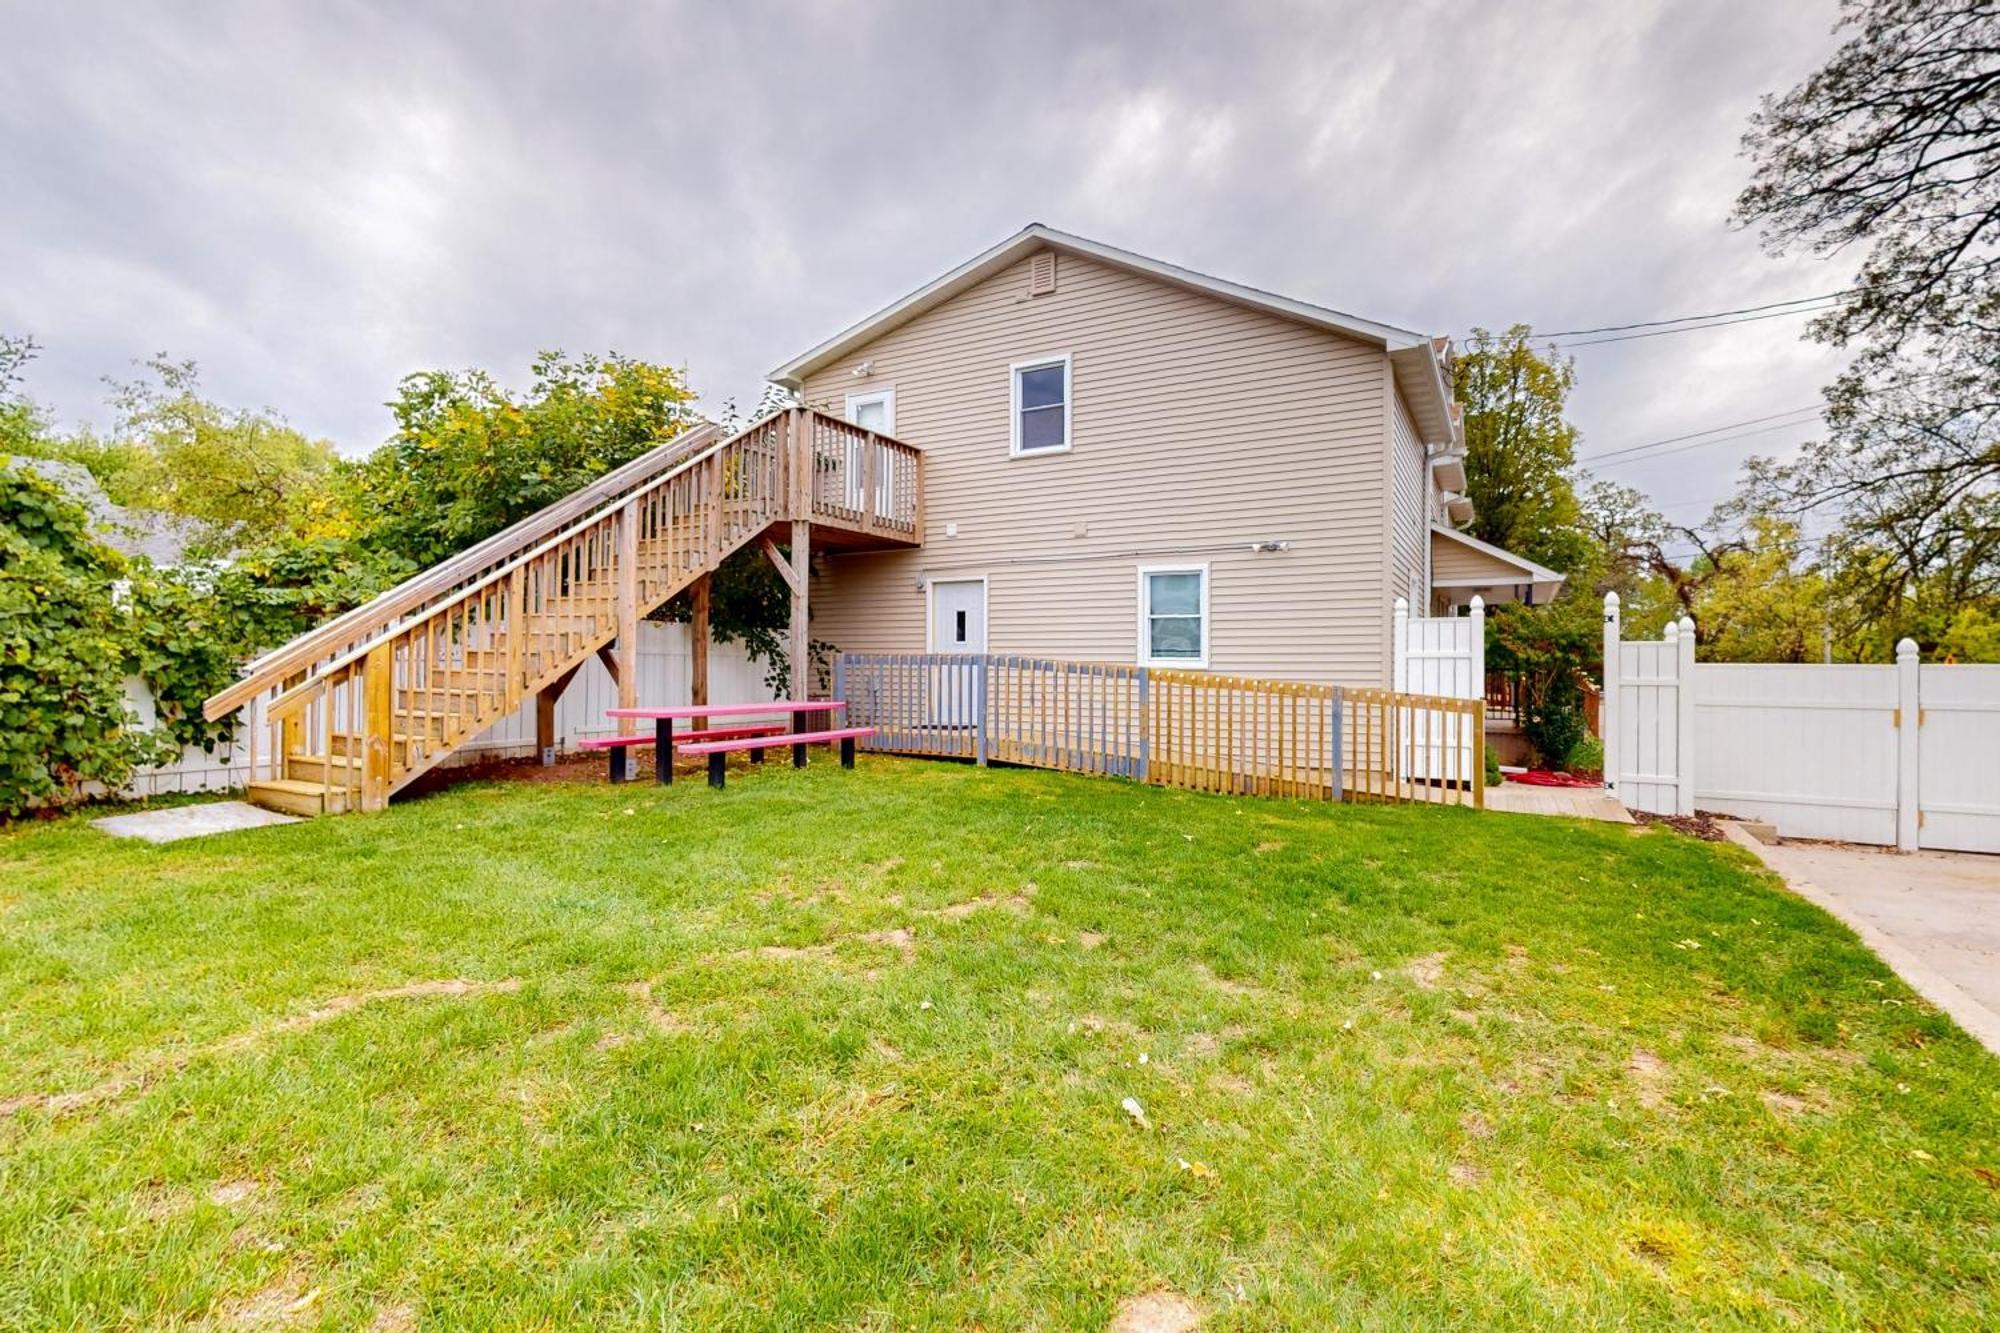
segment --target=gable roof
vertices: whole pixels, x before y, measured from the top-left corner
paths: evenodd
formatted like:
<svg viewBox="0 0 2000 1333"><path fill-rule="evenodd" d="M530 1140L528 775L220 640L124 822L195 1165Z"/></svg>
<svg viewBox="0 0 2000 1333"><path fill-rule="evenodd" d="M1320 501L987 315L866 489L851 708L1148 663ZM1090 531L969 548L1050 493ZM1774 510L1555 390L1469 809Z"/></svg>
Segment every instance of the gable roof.
<svg viewBox="0 0 2000 1333"><path fill-rule="evenodd" d="M1432 524L1432 541L1442 538L1457 543L1497 563L1490 578L1484 574L1474 577L1433 577L1433 586L1471 588L1507 584L1533 584L1537 594L1555 595L1565 581L1564 575L1508 550L1444 525Z"/></svg>
<svg viewBox="0 0 2000 1333"><path fill-rule="evenodd" d="M1458 440L1457 422L1444 373L1440 347L1426 335L1249 287L1033 223L1010 237L768 373L769 380L796 388L806 377L990 277L1033 252L1045 248L1078 255L1106 265L1381 347L1388 352L1398 384L1411 408L1424 443L1441 445Z"/></svg>

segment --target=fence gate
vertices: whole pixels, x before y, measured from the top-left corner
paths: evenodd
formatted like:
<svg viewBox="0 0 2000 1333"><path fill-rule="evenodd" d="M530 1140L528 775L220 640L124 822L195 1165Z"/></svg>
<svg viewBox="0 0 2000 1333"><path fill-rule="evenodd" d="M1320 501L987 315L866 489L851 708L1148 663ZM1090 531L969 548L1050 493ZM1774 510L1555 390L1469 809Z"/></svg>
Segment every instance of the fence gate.
<svg viewBox="0 0 2000 1333"><path fill-rule="evenodd" d="M1457 699L1485 699L1483 598L1473 597L1468 617L1412 617L1407 600L1396 598L1393 611L1393 690L1398 693ZM1423 718L1407 717L1399 729L1404 771L1408 777L1427 780L1455 778L1472 770L1476 741L1463 726L1425 726Z"/></svg>
<svg viewBox="0 0 2000 1333"><path fill-rule="evenodd" d="M1955 849L2000 852L2000 665L1923 666L1918 679L1918 846L1931 849Z"/></svg>
<svg viewBox="0 0 2000 1333"><path fill-rule="evenodd" d="M1605 603L1605 767L1607 792L1637 811L1686 814L1701 809L1769 821L1782 835L1925 849L2000 852L2000 666L1919 665L1915 643L1904 639L1895 665L1694 663L1693 623L1684 618L1655 643L1622 640L1616 594Z"/></svg>

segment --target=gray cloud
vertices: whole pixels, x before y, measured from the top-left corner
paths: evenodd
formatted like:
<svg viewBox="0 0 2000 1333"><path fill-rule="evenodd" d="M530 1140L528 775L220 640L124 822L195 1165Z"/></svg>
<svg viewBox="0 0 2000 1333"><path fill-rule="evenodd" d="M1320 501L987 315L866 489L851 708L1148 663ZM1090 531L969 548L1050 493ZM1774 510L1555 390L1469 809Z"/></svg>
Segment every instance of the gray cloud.
<svg viewBox="0 0 2000 1333"><path fill-rule="evenodd" d="M537 347L621 351L686 366L708 401L755 399L761 372L1032 220L1373 318L1443 332L1516 321L1567 329L1754 304L1842 287L1844 264L1768 258L1724 220L1746 172L1736 144L1758 95L1794 84L1831 49L1832 0L1749 5L1732 0L1517 5L1193 4L405 5L349 4L16 5L3 12L0 51L0 330L33 333L47 346L30 388L69 419L102 416L98 379L157 349L198 360L218 397L273 407L358 454L384 438L395 381L416 368L481 364L518 380ZM1813 402L1840 362L1786 320L1579 350L1578 415L1589 454ZM1796 444L1802 429L1611 470L1690 520L1722 493L1742 456Z"/></svg>

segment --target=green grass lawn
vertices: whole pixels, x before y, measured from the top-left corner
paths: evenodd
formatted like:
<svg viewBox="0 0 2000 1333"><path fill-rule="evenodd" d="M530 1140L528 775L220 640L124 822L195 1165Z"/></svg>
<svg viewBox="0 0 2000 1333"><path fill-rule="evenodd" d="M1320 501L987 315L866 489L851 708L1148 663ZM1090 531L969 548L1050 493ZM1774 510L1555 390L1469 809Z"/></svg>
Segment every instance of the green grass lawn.
<svg viewBox="0 0 2000 1333"><path fill-rule="evenodd" d="M864 758L860 768L737 774L729 788L477 783L362 816L150 848L65 820L0 835L0 1327L281 1323L299 1326L1101 1327L1134 1295L1173 1292L1221 1328L1439 1325L2000 1325L2000 1068L1824 915L1778 889L1739 854L1661 831L1444 809L1340 807L1204 797L1059 775Z"/></svg>

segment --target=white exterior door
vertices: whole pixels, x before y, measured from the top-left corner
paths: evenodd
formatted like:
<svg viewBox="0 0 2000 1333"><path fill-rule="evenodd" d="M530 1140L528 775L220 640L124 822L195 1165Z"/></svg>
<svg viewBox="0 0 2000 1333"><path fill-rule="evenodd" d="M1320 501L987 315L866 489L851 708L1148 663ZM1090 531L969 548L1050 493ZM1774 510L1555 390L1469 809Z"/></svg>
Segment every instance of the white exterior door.
<svg viewBox="0 0 2000 1333"><path fill-rule="evenodd" d="M983 654L986 650L986 582L982 579L932 581L931 590L930 652L943 654ZM973 694L978 684L978 668L968 663L941 663L932 667L930 715L934 726L970 726L976 719L979 704Z"/></svg>
<svg viewBox="0 0 2000 1333"><path fill-rule="evenodd" d="M893 435L895 428L895 398L893 388L878 391L848 395L846 401L846 418L853 424L882 435ZM864 440L850 440L845 465L846 480L844 504L857 511L864 508L866 464ZM887 467L879 466L887 460L877 458L879 472L874 500L877 516L888 516L891 478Z"/></svg>

